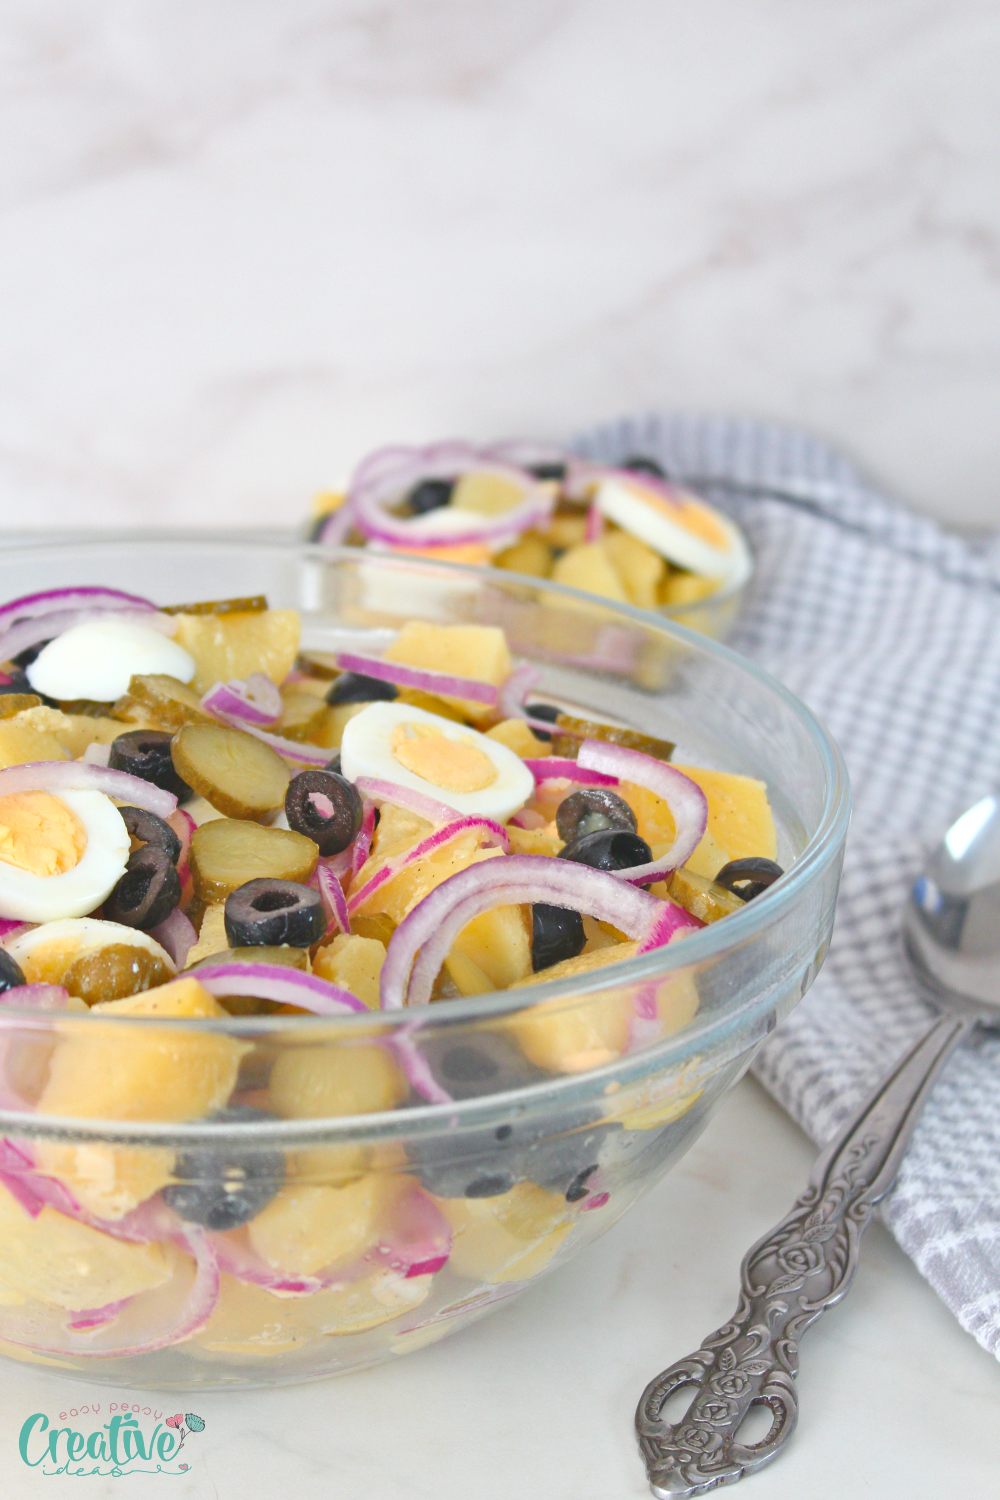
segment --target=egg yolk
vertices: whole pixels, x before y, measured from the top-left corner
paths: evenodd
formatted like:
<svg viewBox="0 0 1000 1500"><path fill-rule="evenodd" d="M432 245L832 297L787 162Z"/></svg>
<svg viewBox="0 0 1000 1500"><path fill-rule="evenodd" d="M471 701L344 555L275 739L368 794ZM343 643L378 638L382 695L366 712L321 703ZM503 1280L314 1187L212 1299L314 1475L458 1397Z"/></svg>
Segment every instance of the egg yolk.
<svg viewBox="0 0 1000 1500"><path fill-rule="evenodd" d="M394 757L405 769L438 787L452 792L469 793L484 790L496 782L498 774L494 763L486 753L468 739L448 737L431 725L412 722L397 726L393 734L391 747Z"/></svg>
<svg viewBox="0 0 1000 1500"><path fill-rule="evenodd" d="M86 848L87 836L83 823L65 803L49 793L33 791L0 796L0 861L42 878L64 874L78 864Z"/></svg>
<svg viewBox="0 0 1000 1500"><path fill-rule="evenodd" d="M710 508L689 496L680 493L675 501L646 492L641 496L651 507L658 510L669 520L714 547L728 551L730 544L729 537L723 524Z"/></svg>

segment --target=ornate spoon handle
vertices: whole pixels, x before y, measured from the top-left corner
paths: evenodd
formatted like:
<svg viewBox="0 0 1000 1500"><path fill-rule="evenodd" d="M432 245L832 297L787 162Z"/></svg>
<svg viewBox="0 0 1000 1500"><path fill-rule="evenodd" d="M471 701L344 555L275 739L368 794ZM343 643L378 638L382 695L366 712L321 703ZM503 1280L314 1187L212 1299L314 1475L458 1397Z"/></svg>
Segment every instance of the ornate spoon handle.
<svg viewBox="0 0 1000 1500"><path fill-rule="evenodd" d="M944 1062L974 1022L943 1016L896 1065L840 1136L824 1149L811 1175L809 1185L782 1222L757 1242L742 1261L740 1301L732 1320L709 1336L697 1351L669 1367L647 1386L636 1411L636 1428L652 1492L661 1500L705 1494L719 1485L733 1483L771 1461L794 1431L797 1415L798 1342L803 1332L847 1291L857 1267L861 1238L875 1206L890 1190L926 1096ZM740 1443L739 1427L755 1405L770 1409L771 1430L757 1443ZM668 1399L683 1386L692 1388L687 1413L674 1423L661 1417Z"/></svg>

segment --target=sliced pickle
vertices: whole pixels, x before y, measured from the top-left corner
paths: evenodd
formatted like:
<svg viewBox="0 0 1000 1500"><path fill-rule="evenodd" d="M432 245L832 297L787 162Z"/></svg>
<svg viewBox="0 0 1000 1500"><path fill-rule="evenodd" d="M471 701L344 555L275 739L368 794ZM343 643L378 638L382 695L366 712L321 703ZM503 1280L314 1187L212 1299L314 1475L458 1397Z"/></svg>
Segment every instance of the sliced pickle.
<svg viewBox="0 0 1000 1500"><path fill-rule="evenodd" d="M70 967L61 982L67 990L90 1005L105 1001L125 998L151 989L172 979L172 973L160 957L139 946L121 943L108 945L81 956Z"/></svg>
<svg viewBox="0 0 1000 1500"><path fill-rule="evenodd" d="M30 693L12 693L0 695L0 719L11 718L22 711L41 706L42 699L37 695Z"/></svg>
<svg viewBox="0 0 1000 1500"><path fill-rule="evenodd" d="M187 723L210 723L214 722L201 706L199 696L191 687L166 674L133 675L126 695L114 706L115 717L138 717L153 727L175 732Z"/></svg>
<svg viewBox="0 0 1000 1500"><path fill-rule="evenodd" d="M317 678L321 678L329 682L342 675L342 670L336 665L336 657L333 653L311 652L300 652L296 659L295 669Z"/></svg>
<svg viewBox="0 0 1000 1500"><path fill-rule="evenodd" d="M367 938L374 938L380 941L383 945L387 946L397 926L386 913L376 913L369 916L360 911L351 921L351 930L354 935Z"/></svg>
<svg viewBox="0 0 1000 1500"><path fill-rule="evenodd" d="M262 595L255 595L228 599L201 601L185 604L178 604L161 606L162 612L172 614L221 615L232 613L253 613L266 611L269 607L266 597Z"/></svg>
<svg viewBox="0 0 1000 1500"><path fill-rule="evenodd" d="M176 771L188 785L227 817L261 820L282 807L291 772L283 759L268 745L242 730L222 724L185 724L173 738L171 752Z"/></svg>
<svg viewBox="0 0 1000 1500"><path fill-rule="evenodd" d="M205 962L212 965L227 963L257 963L284 966L308 972L309 963L307 950L288 946L267 946L259 945L224 949L208 957ZM220 1004L229 1014L238 1016L283 1013L287 1008L274 1002L249 996L233 995L219 995L218 999ZM197 965L189 972L197 978Z"/></svg>
<svg viewBox="0 0 1000 1500"><path fill-rule="evenodd" d="M595 739L640 751L665 761L670 759L675 748L675 744L624 726L611 725L573 716L560 712L555 721L556 727L552 742L552 753L557 756L575 758L583 738Z"/></svg>
<svg viewBox="0 0 1000 1500"><path fill-rule="evenodd" d="M455 722L466 724L467 720L456 703L419 689L403 688L399 692L397 701L406 705L419 708Z"/></svg>
<svg viewBox="0 0 1000 1500"><path fill-rule="evenodd" d="M672 872L665 883L670 897L703 922L713 923L743 908L743 900L725 887L683 867Z"/></svg>
<svg viewBox="0 0 1000 1500"><path fill-rule="evenodd" d="M254 822L224 818L201 824L192 837L190 857L196 891L200 902L206 905L225 901L228 895L249 880L267 877L306 882L314 871L318 858L318 848L312 840L294 831L266 827Z"/></svg>
<svg viewBox="0 0 1000 1500"><path fill-rule="evenodd" d="M314 733L320 733L327 706L322 697L308 691L294 689L283 693L283 709L280 725L280 733L288 738L307 743L312 741Z"/></svg>

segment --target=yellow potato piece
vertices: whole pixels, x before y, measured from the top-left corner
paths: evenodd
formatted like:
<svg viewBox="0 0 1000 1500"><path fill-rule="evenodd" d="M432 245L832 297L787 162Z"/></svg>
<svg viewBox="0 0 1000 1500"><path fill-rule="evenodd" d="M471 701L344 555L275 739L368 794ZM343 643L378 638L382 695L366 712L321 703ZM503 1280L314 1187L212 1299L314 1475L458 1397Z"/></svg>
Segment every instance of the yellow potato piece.
<svg viewBox="0 0 1000 1500"><path fill-rule="evenodd" d="M0 1296L40 1301L69 1310L86 1310L147 1292L167 1282L173 1271L173 1256L167 1247L156 1244L134 1244L119 1240L46 1207L33 1219L9 1192L0 1186Z"/></svg>
<svg viewBox="0 0 1000 1500"><path fill-rule="evenodd" d="M602 544L621 581L630 602L638 607L652 609L657 606L659 586L665 572L665 561L643 542L625 531L611 529L602 539Z"/></svg>
<svg viewBox="0 0 1000 1500"><path fill-rule="evenodd" d="M693 780L704 790L708 804L707 832L685 866L696 874L712 880L723 865L733 859L752 856L774 859L777 845L775 823L768 799L766 782L733 773L679 764L675 767ZM673 841L674 823L667 804L647 789L624 782L620 792L636 814L639 834L650 844L655 857Z"/></svg>
<svg viewBox="0 0 1000 1500"><path fill-rule="evenodd" d="M292 669L299 649L300 637L300 616L297 610L263 610L218 614L177 614L176 642L191 654L197 666L191 686L201 695L218 682L234 679L245 679L254 672L264 673L279 685Z"/></svg>
<svg viewBox="0 0 1000 1500"><path fill-rule="evenodd" d="M40 729L24 722L26 716L38 712L30 708L8 720L0 721L0 769L16 765L45 760L61 760L70 758L70 753L52 732Z"/></svg>
<svg viewBox="0 0 1000 1500"><path fill-rule="evenodd" d="M255 1251L274 1268L296 1275L309 1275L340 1265L348 1266L376 1242L383 1187L377 1176L369 1175L343 1185L293 1185L285 1188L248 1224L247 1235Z"/></svg>
<svg viewBox="0 0 1000 1500"><path fill-rule="evenodd" d="M523 758L530 759L543 757L551 753L551 743L539 739L525 722L519 719L507 719L485 732L487 736L505 745Z"/></svg>
<svg viewBox="0 0 1000 1500"><path fill-rule="evenodd" d="M190 1031L171 1022L225 1017L226 1012L194 978L182 978L148 992L92 1006L87 1024L60 1037L37 1108L39 1114L119 1121L183 1121L203 1118L225 1105L234 1087L245 1045L223 1035ZM40 1140L37 1150L39 1168L65 1181L84 1206L99 1216L118 1219L165 1184L170 1178L174 1157L166 1148L110 1146L97 1142L69 1142ZM94 1023L104 1017L145 1017L149 1025L130 1027L127 1035Z"/></svg>
<svg viewBox="0 0 1000 1500"><path fill-rule="evenodd" d="M386 949L378 939L351 934L339 934L316 952L313 962L313 972L332 983L347 989L372 1010L378 1010L380 1005L379 982Z"/></svg>
<svg viewBox="0 0 1000 1500"><path fill-rule="evenodd" d="M597 542L585 543L572 547L556 560L553 567L552 578L555 582L580 589L620 603L629 603L628 597L619 575L601 544Z"/></svg>
<svg viewBox="0 0 1000 1500"><path fill-rule="evenodd" d="M549 577L553 560L553 552L546 540L536 533L528 533L514 544L498 553L494 561L495 566L535 577Z"/></svg>
<svg viewBox="0 0 1000 1500"><path fill-rule="evenodd" d="M407 1083L394 1059L387 1049L375 1043L327 1044L320 1043L281 1052L274 1064L270 1080L271 1104L280 1115L290 1118L325 1118L390 1110L403 1101L408 1091Z"/></svg>
<svg viewBox="0 0 1000 1500"><path fill-rule="evenodd" d="M440 1206L453 1230L454 1238L448 1267L466 1278L496 1284L529 1279L544 1270L573 1228L564 1197L530 1182L521 1182L505 1193L494 1197L442 1200Z"/></svg>
<svg viewBox="0 0 1000 1500"><path fill-rule="evenodd" d="M438 625L425 622L410 622L404 626L383 655L388 661L499 686L511 673L512 663L504 632L497 627L477 625ZM481 703L448 696L444 701L458 705L470 720L477 721L490 717L491 709Z"/></svg>

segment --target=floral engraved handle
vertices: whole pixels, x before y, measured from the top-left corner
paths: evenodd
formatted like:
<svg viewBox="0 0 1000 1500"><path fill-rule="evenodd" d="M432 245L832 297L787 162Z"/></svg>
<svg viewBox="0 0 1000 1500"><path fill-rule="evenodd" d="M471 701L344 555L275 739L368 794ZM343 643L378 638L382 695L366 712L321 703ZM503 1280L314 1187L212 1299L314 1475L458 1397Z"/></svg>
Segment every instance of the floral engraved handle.
<svg viewBox="0 0 1000 1500"><path fill-rule="evenodd" d="M659 1498L703 1495L720 1485L732 1483L770 1462L793 1432L797 1418L798 1343L805 1329L846 1293L857 1267L861 1237L876 1205L891 1188L924 1099L945 1060L973 1023L967 1019L942 1018L900 1061L845 1130L821 1154L807 1188L784 1219L749 1251L742 1263L740 1301L732 1320L709 1336L696 1352L675 1363L649 1383L636 1410L636 1428L652 1491ZM769 1431L757 1442L740 1442L739 1429L753 1407L765 1407L771 1417ZM686 1413L675 1422L662 1416L668 1400L680 1389L691 1390Z"/></svg>

